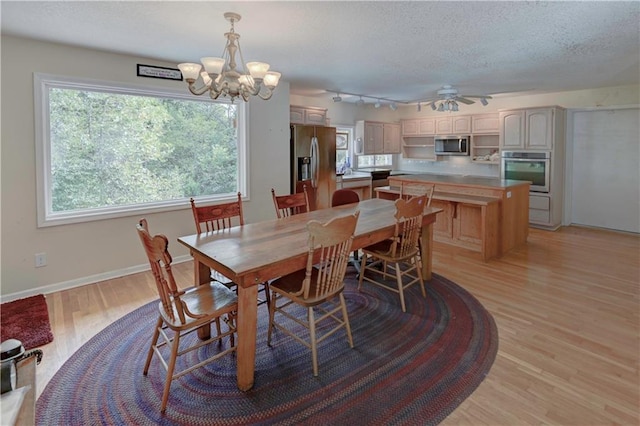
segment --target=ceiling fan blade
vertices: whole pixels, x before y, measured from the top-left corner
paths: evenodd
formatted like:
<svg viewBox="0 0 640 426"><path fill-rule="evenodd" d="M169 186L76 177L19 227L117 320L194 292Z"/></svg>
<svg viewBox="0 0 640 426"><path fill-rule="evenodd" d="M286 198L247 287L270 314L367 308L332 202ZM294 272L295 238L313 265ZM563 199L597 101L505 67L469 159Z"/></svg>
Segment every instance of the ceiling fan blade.
<svg viewBox="0 0 640 426"><path fill-rule="evenodd" d="M479 98L492 99L492 97L487 95L468 95L464 94L466 95L460 95L458 96L462 96L466 98Z"/></svg>
<svg viewBox="0 0 640 426"><path fill-rule="evenodd" d="M475 103L475 101L461 97L456 97L455 100L468 105Z"/></svg>

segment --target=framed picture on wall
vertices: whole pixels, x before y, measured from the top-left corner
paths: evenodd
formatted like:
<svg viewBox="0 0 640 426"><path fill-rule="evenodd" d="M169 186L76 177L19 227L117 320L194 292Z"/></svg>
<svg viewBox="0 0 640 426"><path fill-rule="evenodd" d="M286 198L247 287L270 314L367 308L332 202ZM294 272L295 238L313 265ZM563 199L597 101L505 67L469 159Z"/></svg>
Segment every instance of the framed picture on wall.
<svg viewBox="0 0 640 426"><path fill-rule="evenodd" d="M336 135L336 149L346 150L348 149L349 135L348 133L337 132Z"/></svg>

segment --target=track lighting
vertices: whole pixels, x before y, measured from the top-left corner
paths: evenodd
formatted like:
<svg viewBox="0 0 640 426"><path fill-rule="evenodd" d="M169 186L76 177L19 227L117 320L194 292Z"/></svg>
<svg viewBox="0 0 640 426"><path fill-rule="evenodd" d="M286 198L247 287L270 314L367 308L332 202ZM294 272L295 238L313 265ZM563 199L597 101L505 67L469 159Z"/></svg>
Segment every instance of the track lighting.
<svg viewBox="0 0 640 426"><path fill-rule="evenodd" d="M374 107L379 109L383 102L386 104L388 103L391 109L395 111L398 104L408 104L413 103L408 101L397 100L379 97L370 96L362 94L334 90L327 90L326 93L336 93L336 95L332 98L334 102L343 102L341 95L349 95L345 102L351 103L352 102L358 106L362 106L366 104L368 99L375 100ZM351 100L351 96L359 98L354 102Z"/></svg>
<svg viewBox="0 0 640 426"><path fill-rule="evenodd" d="M417 107L417 111L420 112L421 112L422 108L421 104L422 103L418 102Z"/></svg>
<svg viewBox="0 0 640 426"><path fill-rule="evenodd" d="M481 98L480 101L483 106L487 106L488 104L488 102L486 98Z"/></svg>

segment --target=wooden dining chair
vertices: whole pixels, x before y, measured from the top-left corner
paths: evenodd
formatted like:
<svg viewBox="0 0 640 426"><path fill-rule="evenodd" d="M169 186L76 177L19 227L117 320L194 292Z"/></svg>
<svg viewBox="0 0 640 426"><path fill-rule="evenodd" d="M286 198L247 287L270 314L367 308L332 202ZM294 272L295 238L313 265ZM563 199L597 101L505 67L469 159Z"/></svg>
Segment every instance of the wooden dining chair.
<svg viewBox="0 0 640 426"><path fill-rule="evenodd" d="M339 189L333 192L332 196L331 205L333 207L350 204L357 203L360 201L359 194L351 189L346 189L342 188L344 189ZM353 253L353 266L357 269L359 268L359 264L357 263L359 258L359 250L355 250Z"/></svg>
<svg viewBox="0 0 640 426"><path fill-rule="evenodd" d="M332 207L349 204L356 203L360 201L359 194L351 189L339 189L334 191L332 195L331 205Z"/></svg>
<svg viewBox="0 0 640 426"><path fill-rule="evenodd" d="M216 231L229 228L233 226L244 226L244 220L241 193L237 192L237 201L207 205L197 205L194 199L190 197L190 202L197 233ZM237 292L237 284L222 274L215 270L211 270L211 279L221 283ZM258 299L258 305L263 304L269 305L269 297L268 282L264 282L261 289L265 295L264 299Z"/></svg>
<svg viewBox="0 0 640 426"><path fill-rule="evenodd" d="M426 207L430 207L432 200L435 188L435 184L422 183L406 182L402 182L401 186L400 197L407 200L415 196L423 196L423 195L427 197ZM421 256L422 250L422 244L420 238L418 241L418 256Z"/></svg>
<svg viewBox="0 0 640 426"><path fill-rule="evenodd" d="M307 222L309 248L306 268L279 278L271 282L271 302L267 343L271 346L272 330L276 328L293 337L299 342L311 349L314 376L318 375L317 345L328 336L345 327L349 346L353 348L353 342L344 295L344 278L354 233L359 215L358 211L353 214L335 218L324 224L315 220ZM276 314L295 326L302 325L309 331L308 339L299 336L285 326L283 322L276 321ZM295 305L306 308L306 321L296 316ZM317 327L322 322L322 336L317 336ZM314 309L321 315L316 319ZM338 316L340 311L342 319Z"/></svg>
<svg viewBox="0 0 640 426"><path fill-rule="evenodd" d="M303 187L303 192L291 194L292 195L276 195L273 187L271 190L275 208L278 219L301 213L309 212L310 210L306 184Z"/></svg>
<svg viewBox="0 0 640 426"><path fill-rule="evenodd" d="M358 289L362 288L363 280L399 294L402 311L406 312L404 291L416 283L420 284L423 297L427 298L422 276L418 242L421 234L423 213L427 202L425 195L412 197L408 200L400 198L395 201L396 211L395 215L396 221L394 237L366 247L362 249L363 255L361 261ZM387 283L385 279L395 279L396 283L395 288Z"/></svg>
<svg viewBox="0 0 640 426"><path fill-rule="evenodd" d="M137 225L137 231L148 258L160 298L160 302L158 306L159 314L145 364L143 374L147 376L153 355L157 355L166 371L166 379L161 402L161 413L165 412L172 381L206 364L216 360L236 350L235 337L236 330L235 321L237 309L237 295L225 286L215 281L208 284L182 290L178 288L171 269L172 258L168 251L168 240L166 236L159 234L152 237L149 233L146 219L141 219ZM176 358L217 340L221 348L208 358L176 372ZM221 317L228 326L228 332L219 332L216 336L204 341L196 339L191 347L180 347L183 337L203 326L209 326L214 322L219 323ZM229 336L229 348L222 349L222 340Z"/></svg>
<svg viewBox="0 0 640 426"><path fill-rule="evenodd" d="M416 196L426 196L427 200L426 207L430 207L435 187L435 184L417 183L407 182L403 182L401 185L400 197L406 199Z"/></svg>

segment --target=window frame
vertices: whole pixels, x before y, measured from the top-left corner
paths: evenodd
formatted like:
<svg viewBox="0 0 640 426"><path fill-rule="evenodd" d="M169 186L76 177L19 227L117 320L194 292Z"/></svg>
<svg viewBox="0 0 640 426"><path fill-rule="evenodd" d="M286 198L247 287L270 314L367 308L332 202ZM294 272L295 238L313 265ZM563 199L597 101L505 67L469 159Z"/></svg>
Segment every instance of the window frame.
<svg viewBox="0 0 640 426"><path fill-rule="evenodd" d="M55 75L34 72L35 149L36 163L37 228L87 222L146 214L180 210L189 208L189 197L171 200L128 205L113 206L62 212L52 212L51 173L51 155L49 93L49 88L98 91L108 93L178 99L207 102L226 102L222 100L214 101L207 97L199 99L187 91L134 84ZM249 109L244 101L238 105L237 151L238 155L238 189L244 199L249 199L248 187L250 158L249 157ZM235 200L238 195L234 193L194 197L201 202L223 202Z"/></svg>

